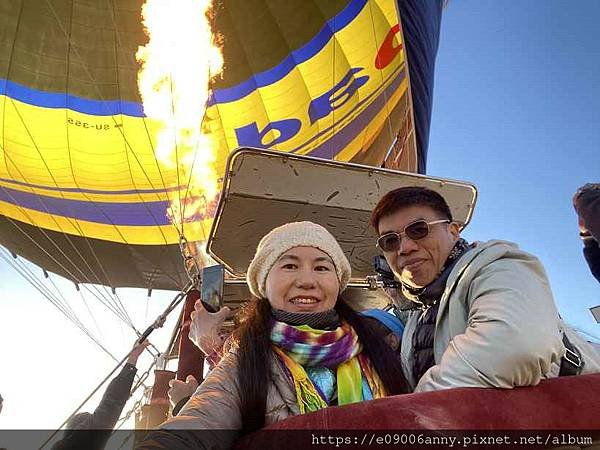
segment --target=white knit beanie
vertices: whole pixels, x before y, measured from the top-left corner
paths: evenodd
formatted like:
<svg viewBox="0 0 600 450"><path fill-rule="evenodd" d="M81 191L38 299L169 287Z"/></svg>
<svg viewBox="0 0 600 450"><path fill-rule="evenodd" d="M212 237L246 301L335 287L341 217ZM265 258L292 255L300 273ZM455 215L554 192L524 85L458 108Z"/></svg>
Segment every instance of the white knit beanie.
<svg viewBox="0 0 600 450"><path fill-rule="evenodd" d="M344 253L336 240L327 229L320 225L308 221L288 223L273 229L263 237L258 245L255 255L248 268L246 279L251 293L256 297L265 298L266 282L268 273L279 257L291 248L302 246L314 247L328 254L334 263L340 286L340 292L346 288L351 275L351 267Z"/></svg>

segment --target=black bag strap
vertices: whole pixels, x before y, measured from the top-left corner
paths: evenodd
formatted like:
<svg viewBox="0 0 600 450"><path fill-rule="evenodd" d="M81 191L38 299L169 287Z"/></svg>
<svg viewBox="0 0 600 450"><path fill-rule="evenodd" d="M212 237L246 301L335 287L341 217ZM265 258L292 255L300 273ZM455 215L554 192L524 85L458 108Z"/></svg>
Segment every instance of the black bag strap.
<svg viewBox="0 0 600 450"><path fill-rule="evenodd" d="M561 359L561 363L560 367L559 376L568 376L579 375L583 369L584 363L578 350L571 342L564 331L562 340L566 350L564 355Z"/></svg>

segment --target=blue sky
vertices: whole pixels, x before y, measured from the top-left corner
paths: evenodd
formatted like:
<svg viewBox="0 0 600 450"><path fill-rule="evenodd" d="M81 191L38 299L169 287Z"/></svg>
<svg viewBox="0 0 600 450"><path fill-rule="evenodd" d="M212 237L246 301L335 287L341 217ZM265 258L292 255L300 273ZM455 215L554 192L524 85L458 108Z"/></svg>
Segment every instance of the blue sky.
<svg viewBox="0 0 600 450"><path fill-rule="evenodd" d="M436 70L434 105L428 160L428 174L472 181L478 186L479 198L473 219L463 235L470 240L504 239L513 241L540 258L545 266L561 313L568 322L598 336L600 329L587 309L600 303L600 286L591 275L582 256L576 217L571 205L571 198L578 186L591 181L600 182L600 128L597 123L600 105L600 41L597 37L597 25L600 20L600 1L509 1L473 0L469 1L451 1L444 12Z"/></svg>
<svg viewBox="0 0 600 450"><path fill-rule="evenodd" d="M428 160L428 174L471 181L479 187L479 198L473 219L463 235L470 240L504 239L513 241L538 256L546 267L560 312L568 322L599 337L600 327L593 319L587 308L600 304L600 286L591 275L583 258L571 196L578 186L590 181L600 181L600 129L597 118L600 111L600 43L596 31L600 22L600 2L593 0L566 1L552 0L539 1L451 0L444 13L440 46L437 62L433 115ZM0 321L0 354L3 358L0 374L0 392L6 400L0 416L0 428L55 428L113 367L114 362L100 351L8 267L2 263L0 267L0 289L3 299ZM143 292L120 289L120 296L128 305L138 328L143 329L165 307L169 294L155 292L148 303ZM124 356L135 336L95 305L102 328L96 331L117 357ZM159 347L168 340L171 327L167 326L154 341ZM66 294L76 296L72 284L56 280ZM41 389L47 408L36 408ZM96 398L83 410L92 410Z"/></svg>

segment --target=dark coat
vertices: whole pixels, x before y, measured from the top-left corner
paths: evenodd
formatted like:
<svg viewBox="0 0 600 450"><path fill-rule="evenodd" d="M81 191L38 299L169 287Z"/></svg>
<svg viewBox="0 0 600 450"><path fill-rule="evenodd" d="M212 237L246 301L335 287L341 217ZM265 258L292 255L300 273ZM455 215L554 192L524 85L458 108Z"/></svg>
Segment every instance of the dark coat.
<svg viewBox="0 0 600 450"><path fill-rule="evenodd" d="M51 450L72 450L76 449L97 450L102 450L106 444L119 417L128 399L137 369L134 365L126 363L121 371L109 384L98 406L92 414L86 413L78 415L81 419L64 432L64 437L53 446Z"/></svg>

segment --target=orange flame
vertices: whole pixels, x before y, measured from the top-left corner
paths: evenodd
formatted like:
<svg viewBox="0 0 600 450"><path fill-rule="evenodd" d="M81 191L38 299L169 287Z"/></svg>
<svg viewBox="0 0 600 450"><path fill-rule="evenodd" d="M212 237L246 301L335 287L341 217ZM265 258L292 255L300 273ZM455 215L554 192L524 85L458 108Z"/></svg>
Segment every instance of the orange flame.
<svg viewBox="0 0 600 450"><path fill-rule="evenodd" d="M220 49L216 46L207 17L213 0L147 0L142 9L143 22L149 41L145 46L139 47L136 57L142 66L138 76L138 84L146 116L159 124L155 152L158 161L168 169L176 169L180 194L177 199L172 201L169 213L170 221L180 226L186 219L206 210L207 206L214 200L218 192L216 166L217 148L215 142L201 130L209 92L209 80L222 72L223 59Z"/></svg>

